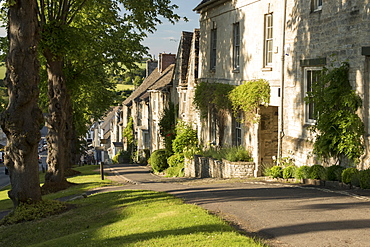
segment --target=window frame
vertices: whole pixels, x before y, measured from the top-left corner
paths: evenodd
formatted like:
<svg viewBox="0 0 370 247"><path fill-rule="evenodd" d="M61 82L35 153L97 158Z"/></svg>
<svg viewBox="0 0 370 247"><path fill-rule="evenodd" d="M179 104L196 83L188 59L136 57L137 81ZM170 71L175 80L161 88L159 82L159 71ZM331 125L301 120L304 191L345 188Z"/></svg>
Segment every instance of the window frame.
<svg viewBox="0 0 370 247"><path fill-rule="evenodd" d="M269 13L264 15L264 42L263 67L272 67L273 59L273 13Z"/></svg>
<svg viewBox="0 0 370 247"><path fill-rule="evenodd" d="M311 5L312 12L321 11L322 9L323 1L321 0L312 0Z"/></svg>
<svg viewBox="0 0 370 247"><path fill-rule="evenodd" d="M210 47L210 70L214 71L216 69L217 59L217 28L212 28L211 31L210 40L211 38Z"/></svg>
<svg viewBox="0 0 370 247"><path fill-rule="evenodd" d="M321 67L304 67L304 97L308 96L307 95L307 92L312 91L312 84L314 81L314 79L312 77L312 73L313 71L321 73L321 72L323 68ZM314 104L312 103L306 103L305 101L304 112L305 124L307 124L311 125L316 123L316 119L313 117L314 111ZM308 72L310 72L310 79L308 76ZM316 80L317 82L317 77Z"/></svg>
<svg viewBox="0 0 370 247"><path fill-rule="evenodd" d="M240 37L241 39L240 32L240 24L241 23L237 22L233 24L233 67L234 71L239 71L240 67L240 44L241 42Z"/></svg>
<svg viewBox="0 0 370 247"><path fill-rule="evenodd" d="M242 125L240 121L241 120L236 119L235 122L235 142L236 146L242 146Z"/></svg>

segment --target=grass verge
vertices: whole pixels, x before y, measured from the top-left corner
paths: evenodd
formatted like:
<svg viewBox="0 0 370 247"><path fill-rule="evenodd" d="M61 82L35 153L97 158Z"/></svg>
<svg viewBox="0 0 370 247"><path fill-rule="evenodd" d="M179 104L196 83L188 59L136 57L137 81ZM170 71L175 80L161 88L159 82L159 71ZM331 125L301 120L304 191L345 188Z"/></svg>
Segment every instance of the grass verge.
<svg viewBox="0 0 370 247"><path fill-rule="evenodd" d="M73 201L74 208L61 214L38 220L0 227L0 246L51 246L55 247L82 246L194 246L264 246L242 235L218 217L210 214L206 211L195 205L184 204L182 200L168 194L161 192L130 190L122 190L91 195L86 198ZM99 183L99 175L87 174L83 174L72 178L73 182L81 184L81 191ZM80 192L73 187L66 190L63 194L69 194L69 189ZM86 170L87 173L93 172Z"/></svg>
<svg viewBox="0 0 370 247"><path fill-rule="evenodd" d="M100 175L95 171L100 167L96 165L92 165L88 166L75 167L74 169L81 172L80 176L71 177L67 179L70 182L77 184L78 185L73 186L66 190L61 191L43 196L43 199L47 199L52 200L73 195L80 194L88 190L95 188L107 186L115 185L115 183L109 180L101 180ZM13 208L12 202L8 196L8 191L10 190L10 186L7 186L0 191L0 211L9 210ZM40 185L44 184L44 175L46 174L40 172Z"/></svg>

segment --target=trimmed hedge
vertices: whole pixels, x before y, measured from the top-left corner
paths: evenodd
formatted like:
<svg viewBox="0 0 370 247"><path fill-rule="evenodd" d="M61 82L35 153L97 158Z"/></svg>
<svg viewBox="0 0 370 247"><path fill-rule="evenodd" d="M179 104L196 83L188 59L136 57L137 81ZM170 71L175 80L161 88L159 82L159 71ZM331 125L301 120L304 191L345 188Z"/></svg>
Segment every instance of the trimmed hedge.
<svg viewBox="0 0 370 247"><path fill-rule="evenodd" d="M342 182L348 184L352 184L352 180L356 174L357 176L359 172L356 168L350 167L352 168L347 168L342 171Z"/></svg>
<svg viewBox="0 0 370 247"><path fill-rule="evenodd" d="M283 170L283 178L286 179L293 178L297 169L298 168L294 165L292 165L285 167Z"/></svg>
<svg viewBox="0 0 370 247"><path fill-rule="evenodd" d="M327 179L330 181L342 181L342 173L345 168L341 166L337 165L333 165L331 166L326 168L327 172Z"/></svg>
<svg viewBox="0 0 370 247"><path fill-rule="evenodd" d="M312 179L317 179L326 180L326 168L321 165L314 165L310 167L309 174L309 178Z"/></svg>
<svg viewBox="0 0 370 247"><path fill-rule="evenodd" d="M153 152L149 159L149 163L154 171L157 172L161 172L168 168L169 166L167 162L167 160L169 156L169 154L166 149L160 149Z"/></svg>
<svg viewBox="0 0 370 247"><path fill-rule="evenodd" d="M370 189L370 169L366 169L368 170L363 170L359 172L359 177L360 187L363 189Z"/></svg>
<svg viewBox="0 0 370 247"><path fill-rule="evenodd" d="M310 171L310 167L308 166L302 166L298 167L295 173L294 177L297 179L308 179L309 177Z"/></svg>

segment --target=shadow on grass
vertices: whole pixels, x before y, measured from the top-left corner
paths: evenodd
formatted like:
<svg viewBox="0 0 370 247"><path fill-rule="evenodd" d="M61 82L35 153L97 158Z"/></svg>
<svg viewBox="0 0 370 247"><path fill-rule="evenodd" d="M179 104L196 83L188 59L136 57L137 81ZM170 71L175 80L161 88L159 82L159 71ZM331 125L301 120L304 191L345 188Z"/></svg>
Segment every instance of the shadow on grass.
<svg viewBox="0 0 370 247"><path fill-rule="evenodd" d="M203 236L199 238L207 242L206 236L213 233L221 234L221 233L225 234L227 232L236 232L230 228L231 229L222 228L221 230L220 225L214 224L209 224L203 225L174 229L163 230L133 234L123 236L104 239L94 239L94 245L99 246L105 246L107 243L110 246L124 246L129 244L133 244L142 242L147 241L163 239L170 237L172 241L177 237L182 236L194 234L199 234ZM201 243L194 244L192 241L192 237L189 236L189 240L182 240L187 243L177 242L172 243L166 242L167 246L184 246L185 243L188 246L200 246ZM232 243L234 241L231 239L227 239ZM243 244L246 244L245 239Z"/></svg>

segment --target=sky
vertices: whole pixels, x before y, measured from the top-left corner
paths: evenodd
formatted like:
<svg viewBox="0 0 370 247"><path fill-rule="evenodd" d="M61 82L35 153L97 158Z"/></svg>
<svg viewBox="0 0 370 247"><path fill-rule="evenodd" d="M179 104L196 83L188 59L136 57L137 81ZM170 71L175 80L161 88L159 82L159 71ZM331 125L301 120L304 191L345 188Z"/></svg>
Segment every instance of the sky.
<svg viewBox="0 0 370 247"><path fill-rule="evenodd" d="M176 54L178 47L182 31L190 31L192 32L195 28L199 28L199 14L198 14L192 10L202 1L200 0L172 0L171 2L179 6L179 8L174 12L182 17L185 16L189 19L188 23L182 20L174 25L167 21L163 21L163 24L157 26L157 31L152 34L148 34L148 37L144 40L143 45L149 47L149 52L153 57L158 58L158 53L169 53Z"/></svg>
<svg viewBox="0 0 370 247"><path fill-rule="evenodd" d="M186 22L182 20L178 22L174 25L167 21L163 21L163 24L157 26L157 31L152 34L148 34L148 37L144 40L143 45L149 47L149 52L153 57L158 58L158 53L169 53L176 54L177 52L180 37L182 31L192 31L196 28L199 28L199 16L196 12L192 11L202 0L171 0L172 4L176 4L180 7L174 12L182 17L187 17L190 21ZM0 28L0 36L5 37L6 33L5 29Z"/></svg>

